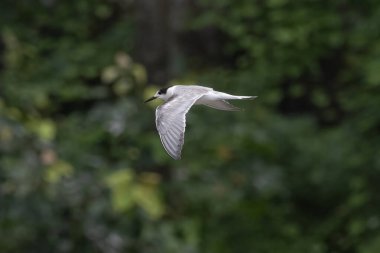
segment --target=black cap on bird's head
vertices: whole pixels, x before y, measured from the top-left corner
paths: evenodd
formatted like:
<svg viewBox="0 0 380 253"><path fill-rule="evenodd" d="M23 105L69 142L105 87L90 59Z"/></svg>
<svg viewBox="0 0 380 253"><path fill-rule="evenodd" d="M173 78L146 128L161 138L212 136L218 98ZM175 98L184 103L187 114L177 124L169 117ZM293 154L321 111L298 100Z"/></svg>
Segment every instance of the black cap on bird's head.
<svg viewBox="0 0 380 253"><path fill-rule="evenodd" d="M162 88L156 92L156 94L152 97L146 100L144 103L146 103L160 97L160 95L165 95L169 87L164 87L166 88Z"/></svg>
<svg viewBox="0 0 380 253"><path fill-rule="evenodd" d="M162 94L166 94L167 91L169 87L164 87L166 88L161 88L157 93L161 95Z"/></svg>

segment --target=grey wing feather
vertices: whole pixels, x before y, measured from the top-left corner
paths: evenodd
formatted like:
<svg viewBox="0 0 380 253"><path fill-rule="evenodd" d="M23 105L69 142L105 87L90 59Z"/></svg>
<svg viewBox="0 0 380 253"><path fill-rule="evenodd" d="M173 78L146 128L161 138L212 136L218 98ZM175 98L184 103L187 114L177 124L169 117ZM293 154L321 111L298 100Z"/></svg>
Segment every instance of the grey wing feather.
<svg viewBox="0 0 380 253"><path fill-rule="evenodd" d="M184 136L186 124L186 115L194 103L207 92L206 89L205 91L187 92L181 94L174 97L156 109L156 126L160 136L161 141L165 149L169 155L173 158L177 160L181 158L181 152L184 142Z"/></svg>

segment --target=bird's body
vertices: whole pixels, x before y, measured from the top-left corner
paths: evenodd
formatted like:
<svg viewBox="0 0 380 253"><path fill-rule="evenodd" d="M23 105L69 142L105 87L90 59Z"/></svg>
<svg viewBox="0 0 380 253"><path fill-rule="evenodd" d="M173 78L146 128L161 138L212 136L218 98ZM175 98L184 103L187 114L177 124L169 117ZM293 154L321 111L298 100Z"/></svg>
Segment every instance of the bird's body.
<svg viewBox="0 0 380 253"><path fill-rule="evenodd" d="M192 85L176 85L171 87L162 89L157 92L154 97L150 98L145 102L158 98L164 99L165 103L157 107L156 112L156 126L160 136L161 141L165 149L171 157L177 160L181 158L181 151L183 146L186 123L186 115L187 113L193 105L205 105L216 109L230 111L238 111L240 109L230 104L225 100L242 99L253 99L257 97L253 96L236 96L221 92L215 91L211 88L202 86Z"/></svg>

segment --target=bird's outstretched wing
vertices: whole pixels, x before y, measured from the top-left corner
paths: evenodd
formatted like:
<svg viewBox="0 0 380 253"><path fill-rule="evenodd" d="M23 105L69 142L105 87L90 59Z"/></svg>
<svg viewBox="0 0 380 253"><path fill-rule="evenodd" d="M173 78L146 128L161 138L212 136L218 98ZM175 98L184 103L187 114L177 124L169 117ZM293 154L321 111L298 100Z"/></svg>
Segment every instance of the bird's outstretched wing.
<svg viewBox="0 0 380 253"><path fill-rule="evenodd" d="M186 115L194 103L208 91L207 89L196 89L194 90L188 89L185 91L179 92L161 106L157 107L156 112L156 126L160 136L161 141L165 149L169 155L173 158L177 160L181 158L181 152L184 142L184 136L186 124Z"/></svg>

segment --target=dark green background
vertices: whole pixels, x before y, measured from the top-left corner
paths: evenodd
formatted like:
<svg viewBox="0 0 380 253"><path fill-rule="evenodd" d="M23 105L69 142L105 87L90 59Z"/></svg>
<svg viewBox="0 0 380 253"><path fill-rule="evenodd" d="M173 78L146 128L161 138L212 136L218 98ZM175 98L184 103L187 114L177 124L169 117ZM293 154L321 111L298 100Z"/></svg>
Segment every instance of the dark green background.
<svg viewBox="0 0 380 253"><path fill-rule="evenodd" d="M297 1L285 0L156 0L16 0L2 0L0 4L0 252L62 252L225 253L229 252L282 253L376 253L380 252L380 3L374 0ZM176 84L200 84L233 94L260 96L255 101L236 101L235 105L245 108L244 112L230 113L195 106L189 115L182 161L173 161L164 150L155 129L154 109L159 103L143 104L159 87Z"/></svg>

